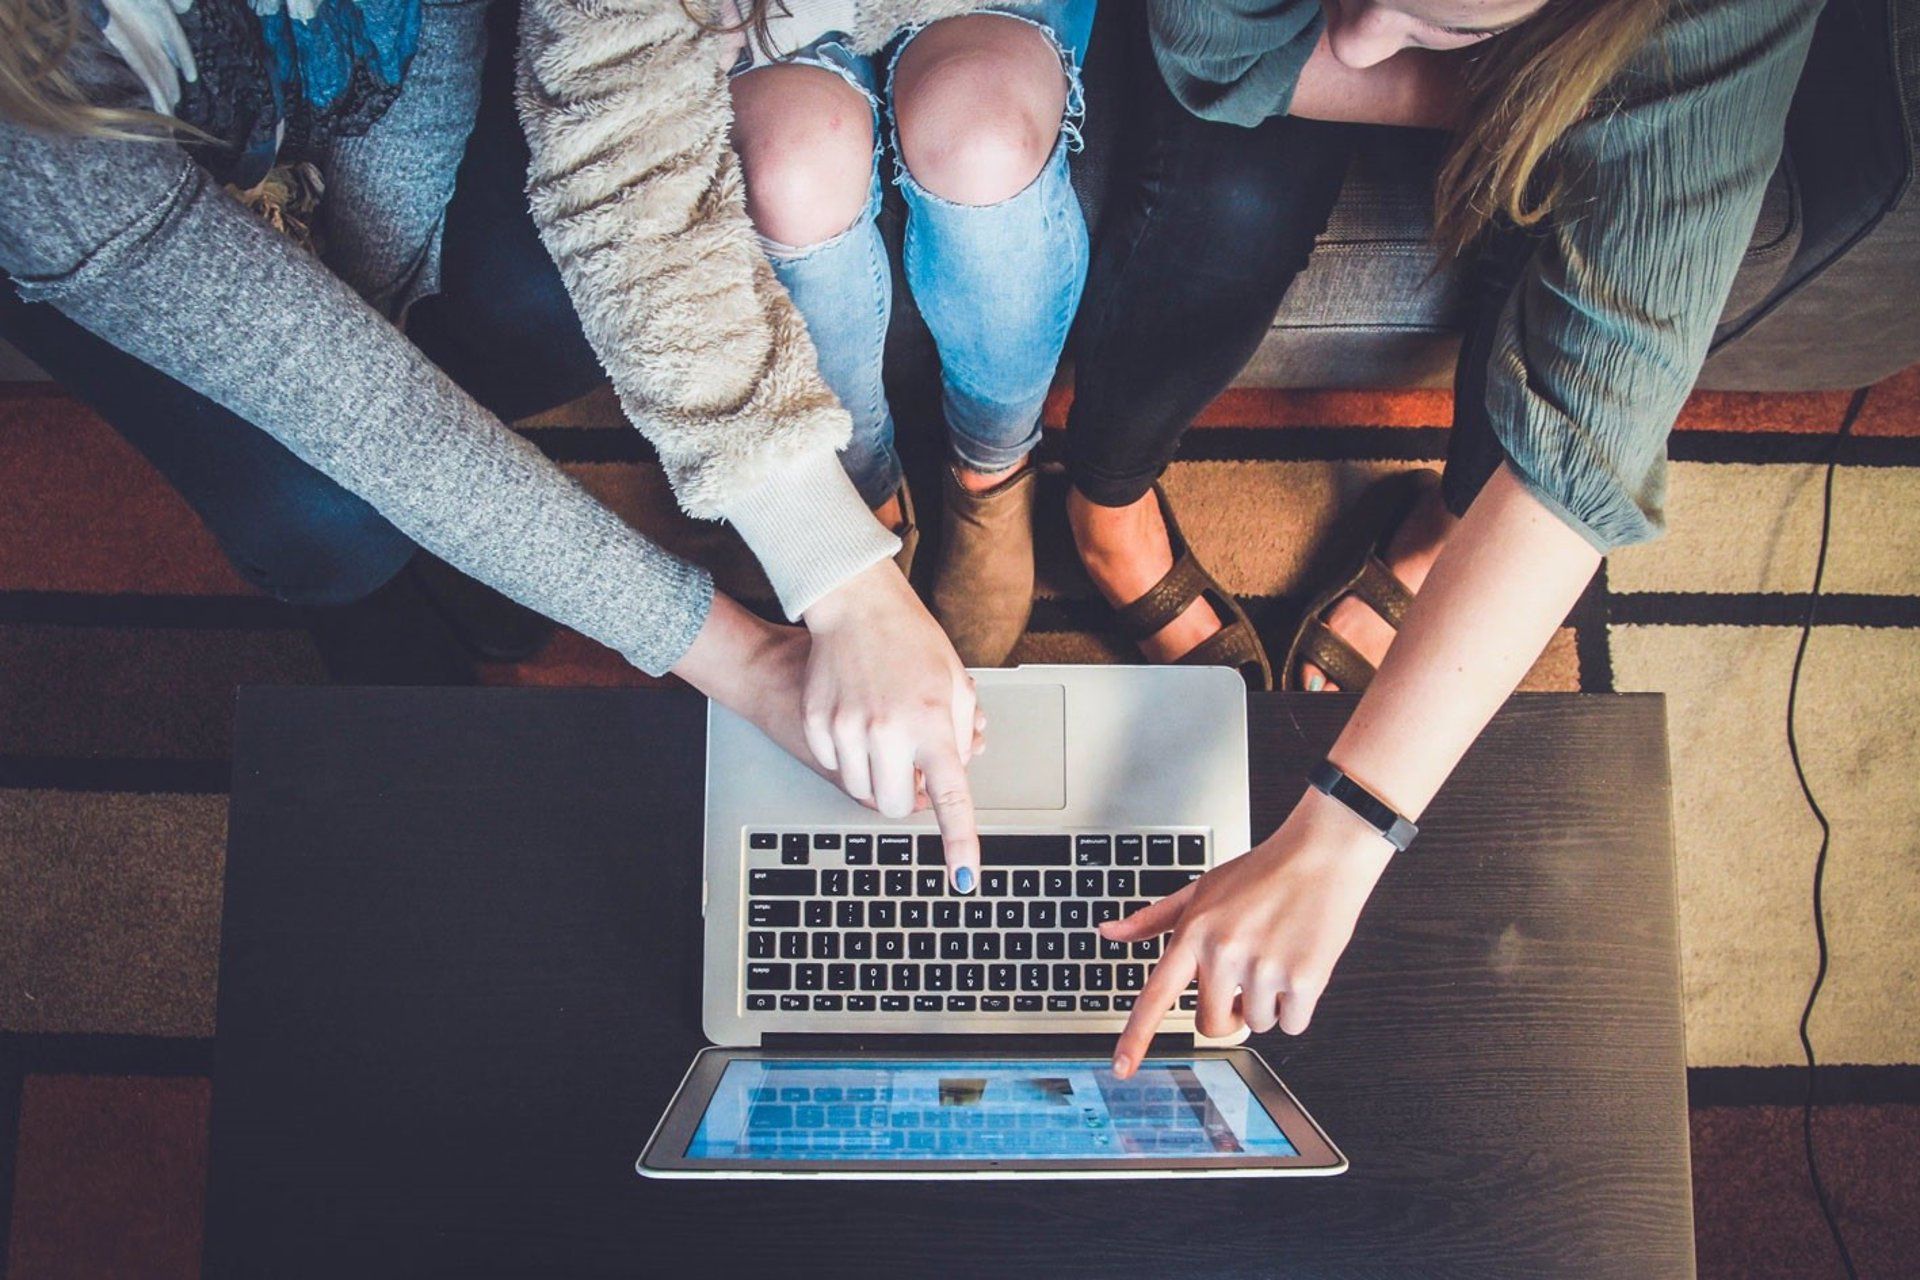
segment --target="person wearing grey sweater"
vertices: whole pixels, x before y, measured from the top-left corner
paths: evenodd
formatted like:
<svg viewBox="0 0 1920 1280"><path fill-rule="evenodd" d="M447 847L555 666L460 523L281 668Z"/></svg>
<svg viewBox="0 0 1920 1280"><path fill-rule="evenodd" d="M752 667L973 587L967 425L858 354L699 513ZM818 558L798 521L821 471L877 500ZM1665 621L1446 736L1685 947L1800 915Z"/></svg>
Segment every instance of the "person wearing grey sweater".
<svg viewBox="0 0 1920 1280"><path fill-rule="evenodd" d="M302 140L336 184L327 199L339 216L326 263L277 234L224 191L204 163L210 153L155 134L129 139L81 114L88 105L169 111L203 91L232 64L193 46L239 7L201 0L184 27L163 3L114 0L100 36L68 49L57 30L45 46L68 60L71 78L48 92L57 109L0 112L0 267L24 301L42 303L270 434L304 462L364 499L410 539L473 577L615 649L649 673L675 672L752 718L782 745L842 782L858 749L866 797L894 814L935 803L956 865L976 861L964 769L979 732L969 679L888 558L896 543L862 507L834 521L832 432L845 424L801 353L752 356L755 329L805 335L766 295L735 297L724 245L709 258L712 280L672 272L626 304L673 321L627 355L654 370L655 400L635 420L652 435L690 511L733 519L758 548L797 548L769 572L791 617L805 616L809 630L769 626L715 592L709 574L651 545L464 393L405 339L393 321L434 288L441 214L473 110L483 4L422 4L416 47L393 59L406 74L328 141L317 126ZM687 35L689 56L712 38L670 0L650 7ZM265 135L269 156L291 132L283 124L240 139L243 160ZM658 218L684 218L671 182L651 194ZM739 256L765 266L750 237Z"/></svg>

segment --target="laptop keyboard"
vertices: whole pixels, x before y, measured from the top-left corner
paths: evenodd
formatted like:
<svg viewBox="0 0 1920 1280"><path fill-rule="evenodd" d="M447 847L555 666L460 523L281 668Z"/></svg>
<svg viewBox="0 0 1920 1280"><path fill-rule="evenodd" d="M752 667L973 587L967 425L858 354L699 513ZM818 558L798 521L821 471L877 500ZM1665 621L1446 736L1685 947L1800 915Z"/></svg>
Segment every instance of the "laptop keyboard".
<svg viewBox="0 0 1920 1280"><path fill-rule="evenodd" d="M1209 864L1206 836L1189 832L983 833L980 883L974 895L955 895L947 882L941 838L933 834L755 830L748 832L743 1001L747 1012L1027 1014L1124 1013L1132 1008L1164 946L1164 935L1129 944L1105 940L1095 930L1102 921L1125 917L1196 879ZM1191 987L1179 1000L1183 1010L1196 1007Z"/></svg>

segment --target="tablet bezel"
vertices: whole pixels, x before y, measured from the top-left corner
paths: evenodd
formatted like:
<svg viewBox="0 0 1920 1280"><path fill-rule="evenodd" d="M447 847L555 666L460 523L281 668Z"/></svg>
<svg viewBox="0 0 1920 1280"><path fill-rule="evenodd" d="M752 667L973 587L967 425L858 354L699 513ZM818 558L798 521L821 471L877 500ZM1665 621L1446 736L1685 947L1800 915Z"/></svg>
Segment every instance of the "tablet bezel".
<svg viewBox="0 0 1920 1280"><path fill-rule="evenodd" d="M946 1177L1025 1178L1137 1178L1170 1176L1333 1176L1347 1171L1348 1161L1258 1053L1245 1048L1197 1048L1189 1052L1150 1054L1149 1060L1228 1060L1298 1153L1294 1156L1130 1157L1101 1160L1006 1160L864 1159L833 1162L690 1158L684 1154L728 1065L735 1061L830 1061L837 1057L867 1061L939 1062L983 1055L930 1049L861 1051L857 1055L814 1050L708 1047L697 1054L634 1167L641 1176L669 1178L791 1177L859 1179ZM1096 1057L1071 1052L1022 1050L984 1055L1003 1060L1052 1060Z"/></svg>

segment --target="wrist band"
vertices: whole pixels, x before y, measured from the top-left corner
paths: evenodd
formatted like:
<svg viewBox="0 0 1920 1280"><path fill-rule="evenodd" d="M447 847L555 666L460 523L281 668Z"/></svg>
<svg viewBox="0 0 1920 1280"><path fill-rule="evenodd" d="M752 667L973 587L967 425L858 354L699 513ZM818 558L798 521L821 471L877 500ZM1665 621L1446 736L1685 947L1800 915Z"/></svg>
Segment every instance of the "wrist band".
<svg viewBox="0 0 1920 1280"><path fill-rule="evenodd" d="M1418 827L1346 774L1329 760L1323 760L1309 770L1307 777L1312 787L1339 802L1374 829L1398 851L1405 851L1418 833Z"/></svg>

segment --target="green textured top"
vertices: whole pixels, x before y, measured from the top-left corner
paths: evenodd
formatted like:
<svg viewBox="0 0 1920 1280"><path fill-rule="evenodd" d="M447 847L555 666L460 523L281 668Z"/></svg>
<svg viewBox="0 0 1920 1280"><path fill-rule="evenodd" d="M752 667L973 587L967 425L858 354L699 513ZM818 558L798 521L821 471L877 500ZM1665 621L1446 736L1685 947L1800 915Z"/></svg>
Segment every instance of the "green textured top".
<svg viewBox="0 0 1920 1280"><path fill-rule="evenodd" d="M1563 191L1549 225L1501 319L1489 370L1486 407L1514 470L1531 492L1602 551L1652 539L1664 530L1665 440L1701 367L1782 148L1784 122L1821 6L1820 0L1693 0L1675 12L1611 87L1618 105L1570 129L1556 156ZM1298 77L1323 28L1319 0L1148 0L1156 58L1172 93L1201 117L1248 126L1288 110Z"/></svg>

